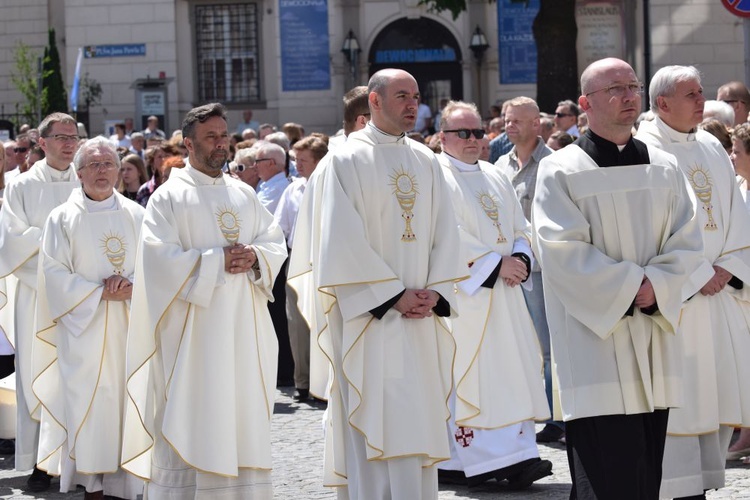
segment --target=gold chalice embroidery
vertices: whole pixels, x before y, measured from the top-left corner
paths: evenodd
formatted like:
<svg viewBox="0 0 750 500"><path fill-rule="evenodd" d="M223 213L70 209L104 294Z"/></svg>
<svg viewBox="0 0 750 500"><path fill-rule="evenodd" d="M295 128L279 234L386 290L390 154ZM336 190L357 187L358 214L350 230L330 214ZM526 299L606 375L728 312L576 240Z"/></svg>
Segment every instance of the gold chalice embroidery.
<svg viewBox="0 0 750 500"><path fill-rule="evenodd" d="M417 185L415 178L404 170L402 166L400 171L396 171L389 176L391 180L390 184L393 188L393 191L402 210L402 217L405 222L405 230L401 238L402 241L407 242L415 241L416 237L411 226L411 221L414 216L412 210L414 206L418 192Z"/></svg>
<svg viewBox="0 0 750 500"><path fill-rule="evenodd" d="M507 241L502 232L501 225L498 220L498 209L496 200L489 192L477 192L476 196L485 213L492 221L498 232L498 237L496 243L502 243Z"/></svg>
<svg viewBox="0 0 750 500"><path fill-rule="evenodd" d="M114 273L118 275L122 275L126 254L126 245L122 236L112 233L104 235L101 239L102 246L104 253L114 268Z"/></svg>
<svg viewBox="0 0 750 500"><path fill-rule="evenodd" d="M241 224L241 220L235 210L227 206L217 209L216 215L218 224L221 231L226 240L231 244L236 244L239 240Z"/></svg>
<svg viewBox="0 0 750 500"><path fill-rule="evenodd" d="M716 230L717 226L712 215L712 206L711 202L712 194L712 181L707 171L697 164L688 172L688 178L698 199L703 203L703 207L707 214L708 220L705 226L705 230Z"/></svg>

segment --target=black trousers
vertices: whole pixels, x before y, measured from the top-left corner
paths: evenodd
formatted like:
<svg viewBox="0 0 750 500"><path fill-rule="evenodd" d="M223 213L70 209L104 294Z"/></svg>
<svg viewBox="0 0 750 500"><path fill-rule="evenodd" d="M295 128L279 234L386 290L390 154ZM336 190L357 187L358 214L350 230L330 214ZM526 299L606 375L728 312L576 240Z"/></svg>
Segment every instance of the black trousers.
<svg viewBox="0 0 750 500"><path fill-rule="evenodd" d="M629 415L610 415L577 419L566 422L566 433L567 453L573 485L570 496L570 500L658 500L662 473L662 466L668 419L668 410L657 410L652 413Z"/></svg>
<svg viewBox="0 0 750 500"><path fill-rule="evenodd" d="M273 290L274 302L268 302L268 308L278 341L278 359L277 386L294 386L294 365L288 331L288 324L286 312L286 295L285 286L287 278L286 275L287 259L281 268L274 283Z"/></svg>

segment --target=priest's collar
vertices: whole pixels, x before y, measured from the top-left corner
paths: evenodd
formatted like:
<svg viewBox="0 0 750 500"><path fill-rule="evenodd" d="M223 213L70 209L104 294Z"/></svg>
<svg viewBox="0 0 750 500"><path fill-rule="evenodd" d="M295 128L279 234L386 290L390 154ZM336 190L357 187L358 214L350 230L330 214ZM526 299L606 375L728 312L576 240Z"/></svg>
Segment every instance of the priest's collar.
<svg viewBox="0 0 750 500"><path fill-rule="evenodd" d="M93 213L113 210L117 209L117 200L116 196L114 192L107 198L103 200L99 201L94 200L89 197L82 188L84 203L88 212Z"/></svg>
<svg viewBox="0 0 750 500"><path fill-rule="evenodd" d="M615 143L601 137L596 134L589 128L585 134L581 135L574 143L593 159L598 166L605 167L646 164L650 163L650 159L647 147L643 142L634 139L630 137L622 150Z"/></svg>
<svg viewBox="0 0 750 500"><path fill-rule="evenodd" d="M665 136L669 139L671 143L679 143L692 142L696 140L697 127L686 133L680 132L674 129L661 119L660 117L656 116L654 120L655 125L662 133Z"/></svg>
<svg viewBox="0 0 750 500"><path fill-rule="evenodd" d="M376 127L372 121L369 121L367 125L369 130L372 132L376 140L379 144L388 143L396 143L403 140L406 134L402 132L400 135L396 136L385 132Z"/></svg>
<svg viewBox="0 0 750 500"><path fill-rule="evenodd" d="M53 183L54 182L66 182L70 181L74 179L74 174L75 170L69 165L66 169L61 171L52 167L45 161L44 162L43 167L45 168Z"/></svg>
<svg viewBox="0 0 750 500"><path fill-rule="evenodd" d="M184 168L185 172L199 185L220 185L225 184L224 175L223 173L217 177L213 177L206 174L198 170L189 163L189 160L186 160L186 164Z"/></svg>
<svg viewBox="0 0 750 500"><path fill-rule="evenodd" d="M447 159L454 166L461 172L472 172L479 171L480 169L478 162L473 164L469 164L457 159L444 151L439 154Z"/></svg>

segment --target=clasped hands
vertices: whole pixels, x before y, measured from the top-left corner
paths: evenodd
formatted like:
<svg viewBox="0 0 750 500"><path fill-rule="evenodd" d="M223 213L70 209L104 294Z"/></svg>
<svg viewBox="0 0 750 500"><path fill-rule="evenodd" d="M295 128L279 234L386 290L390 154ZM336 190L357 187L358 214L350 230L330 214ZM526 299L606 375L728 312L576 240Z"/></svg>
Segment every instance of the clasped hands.
<svg viewBox="0 0 750 500"><path fill-rule="evenodd" d="M227 273L234 274L240 274L250 272L257 260L257 256L255 250L251 245L237 244L223 248L224 254L224 268Z"/></svg>
<svg viewBox="0 0 750 500"><path fill-rule="evenodd" d="M412 319L420 319L432 316L432 309L437 305L439 298L439 294L433 290L425 289L406 289L400 298L393 307L402 314L402 317Z"/></svg>
<svg viewBox="0 0 750 500"><path fill-rule="evenodd" d="M518 257L512 256L507 256L502 258L500 265L500 276L508 287L515 287L524 281L528 275L528 271L526 263Z"/></svg>
<svg viewBox="0 0 750 500"><path fill-rule="evenodd" d="M132 284L129 280L118 274L115 274L103 280L103 287L102 300L113 301L123 301L131 299L132 293Z"/></svg>
<svg viewBox="0 0 750 500"><path fill-rule="evenodd" d="M728 283L732 278L732 274L727 271L723 268L719 266L713 266L715 273L713 277L699 290L704 295L712 296L721 291Z"/></svg>

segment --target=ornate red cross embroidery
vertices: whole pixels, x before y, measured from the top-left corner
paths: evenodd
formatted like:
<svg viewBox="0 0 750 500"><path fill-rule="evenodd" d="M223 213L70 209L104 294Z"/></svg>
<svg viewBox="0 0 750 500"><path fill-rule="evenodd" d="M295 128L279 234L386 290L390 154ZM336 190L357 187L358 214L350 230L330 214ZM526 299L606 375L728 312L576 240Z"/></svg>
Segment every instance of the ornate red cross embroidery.
<svg viewBox="0 0 750 500"><path fill-rule="evenodd" d="M461 445L462 447L466 447L470 446L472 439L473 441L474 435L472 428L459 427L455 434L455 438L457 443Z"/></svg>

